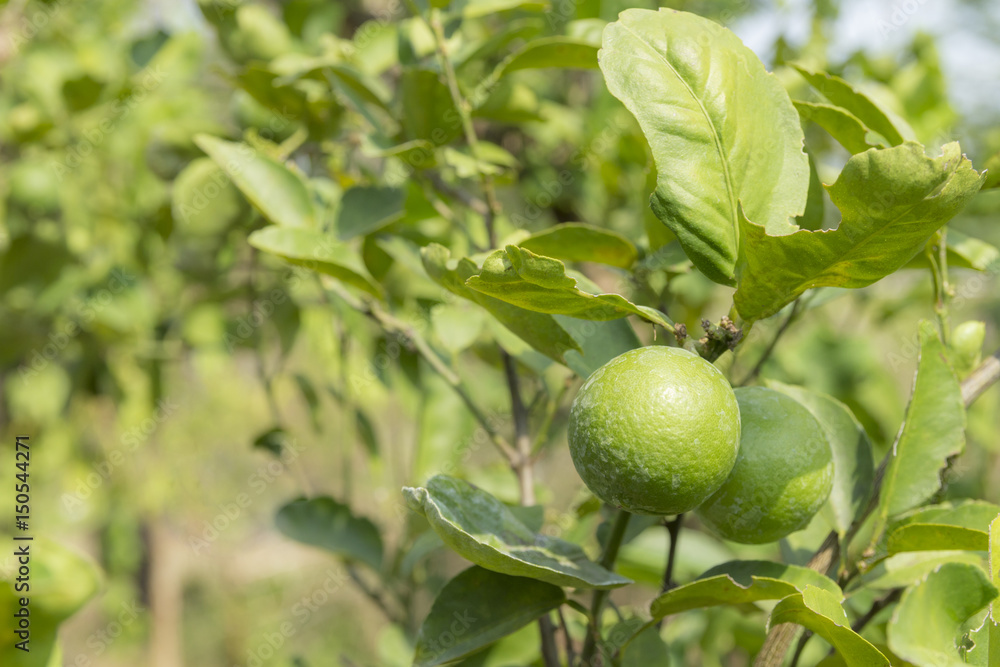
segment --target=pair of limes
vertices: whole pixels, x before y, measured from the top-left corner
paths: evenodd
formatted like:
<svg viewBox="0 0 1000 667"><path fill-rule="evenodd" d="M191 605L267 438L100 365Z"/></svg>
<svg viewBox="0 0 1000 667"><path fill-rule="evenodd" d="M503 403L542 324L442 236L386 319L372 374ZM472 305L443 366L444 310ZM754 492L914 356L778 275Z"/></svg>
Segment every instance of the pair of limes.
<svg viewBox="0 0 1000 667"><path fill-rule="evenodd" d="M826 501L833 483L832 453L821 426L807 408L785 394L764 387L732 388L722 373L703 358L680 348L653 346L629 351L608 362L588 378L572 405L569 426L570 451L576 468L586 485L603 501L636 514L674 515L696 509L703 522L722 538L744 543L772 542L804 527Z"/></svg>

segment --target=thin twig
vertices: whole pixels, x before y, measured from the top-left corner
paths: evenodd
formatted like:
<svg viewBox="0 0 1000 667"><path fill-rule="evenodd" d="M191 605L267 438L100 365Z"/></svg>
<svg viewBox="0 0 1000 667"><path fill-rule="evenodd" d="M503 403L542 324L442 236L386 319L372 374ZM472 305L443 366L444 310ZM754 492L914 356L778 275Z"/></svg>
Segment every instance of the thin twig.
<svg viewBox="0 0 1000 667"><path fill-rule="evenodd" d="M557 608L557 613L562 631L564 636L565 644L565 649L567 657L567 665L571 667L575 663L576 657L574 644L561 606Z"/></svg>
<svg viewBox="0 0 1000 667"><path fill-rule="evenodd" d="M759 359L751 371L735 386L743 386L757 377L761 371L764 365L769 359L776 348L778 341L786 331L797 316L801 308L802 300L798 298L793 304L790 312L788 316L779 328Z"/></svg>
<svg viewBox="0 0 1000 667"><path fill-rule="evenodd" d="M968 407L983 393L994 384L1000 381L1000 349L983 361L979 366L961 382L961 391L964 404Z"/></svg>
<svg viewBox="0 0 1000 667"><path fill-rule="evenodd" d="M591 632L588 632L583 648L581 661L581 665L591 665L600 635L600 617L605 602L609 594L608 590L599 589L594 591L590 614ZM631 514L624 510L619 510L607 540L600 564L606 569L611 570L617 557Z"/></svg>
<svg viewBox="0 0 1000 667"><path fill-rule="evenodd" d="M806 630L800 637L793 655L790 667L797 667L800 658L808 641L813 635L812 631Z"/></svg>
<svg viewBox="0 0 1000 667"><path fill-rule="evenodd" d="M880 612L887 607L900 599L903 589L899 588L892 591L881 599L875 601L870 609L851 626L854 632L858 633Z"/></svg>
<svg viewBox="0 0 1000 667"><path fill-rule="evenodd" d="M678 540L684 515L682 513L677 515L674 519L665 523L669 537L669 544L668 555L662 583L661 591L665 592L677 586L673 579L673 574Z"/></svg>
<svg viewBox="0 0 1000 667"><path fill-rule="evenodd" d="M402 624L403 620L400 614L395 613L390 607L382 595L378 591L367 584L358 573L355 567L351 565L346 566L349 575L363 593L375 603L391 622Z"/></svg>

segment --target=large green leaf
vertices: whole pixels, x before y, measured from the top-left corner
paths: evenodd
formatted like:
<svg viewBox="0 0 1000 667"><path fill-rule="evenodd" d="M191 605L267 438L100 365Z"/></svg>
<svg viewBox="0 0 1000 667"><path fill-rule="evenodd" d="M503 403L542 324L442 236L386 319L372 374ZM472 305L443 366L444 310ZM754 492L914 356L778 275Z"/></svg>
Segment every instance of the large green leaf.
<svg viewBox="0 0 1000 667"><path fill-rule="evenodd" d="M650 145L659 178L651 201L655 214L674 232L694 264L713 281L734 285L740 239L739 204L749 218L775 235L795 229L789 219L803 214L810 175L799 118L783 86L733 33L708 19L680 11L628 9L605 29L599 61L609 89L635 115Z"/></svg>
<svg viewBox="0 0 1000 667"><path fill-rule="evenodd" d="M282 227L301 228L315 228L317 224L316 214L306 185L301 177L282 164L259 152L247 144L230 142L207 135L196 135L195 143L220 166L248 200L271 222Z"/></svg>
<svg viewBox="0 0 1000 667"><path fill-rule="evenodd" d="M580 261L595 262L626 269L630 268L638 259L638 252L634 244L621 234L598 227L581 223L564 223L531 235L516 245L536 254L568 261Z"/></svg>
<svg viewBox="0 0 1000 667"><path fill-rule="evenodd" d="M890 146L888 142L882 137L865 126L858 118L842 107L826 104L794 100L794 105L802 119L814 122L825 130L839 143L852 154L861 153L873 147L881 148Z"/></svg>
<svg viewBox="0 0 1000 667"><path fill-rule="evenodd" d="M991 524L1000 514L1000 506L977 500L967 500L959 502L950 502L921 508L894 519L888 529L888 553L893 554L906 551L953 550L987 550L989 539L988 531Z"/></svg>
<svg viewBox="0 0 1000 667"><path fill-rule="evenodd" d="M855 520L866 506L874 477L874 466L871 443L865 431L847 406L828 395L811 392L802 388L769 381L767 386L790 396L807 408L819 422L831 447L834 464L834 482L827 504L833 518L833 525L842 539Z"/></svg>
<svg viewBox="0 0 1000 667"><path fill-rule="evenodd" d="M336 226L338 237L343 240L371 233L403 217L406 192L403 188L368 186L356 186L345 191L340 204Z"/></svg>
<svg viewBox="0 0 1000 667"><path fill-rule="evenodd" d="M341 556L362 562L377 570L381 569L383 549L382 541L378 528L368 519L355 516L349 507L327 496L310 498L299 498L288 503L279 509L276 518L277 527L285 536L300 542L325 549Z"/></svg>
<svg viewBox="0 0 1000 667"><path fill-rule="evenodd" d="M258 249L278 256L292 264L313 270L333 277L345 283L375 296L382 296L382 287L372 278L357 252L327 234L315 230L272 226L251 232L247 242Z"/></svg>
<svg viewBox="0 0 1000 667"><path fill-rule="evenodd" d="M437 596L417 636L414 667L431 667L448 663L476 652L520 628L565 602L565 593L558 586L528 578L510 576L474 566L459 574L447 583Z"/></svg>
<svg viewBox="0 0 1000 667"><path fill-rule="evenodd" d="M802 592L798 592L783 599L774 607L768 620L768 629L782 623L796 623L812 631L830 643L843 659L848 667L889 667L890 662L877 648L852 630L849 620L837 597L829 591L811 586L806 586Z"/></svg>
<svg viewBox="0 0 1000 667"><path fill-rule="evenodd" d="M635 305L617 294L590 295L579 289L575 279L567 275L565 265L559 260L541 256L519 247L508 245L505 249L496 251L487 257L480 272L467 280L466 285L474 290L531 311L572 316L576 318L600 321L612 320L634 315L672 330L673 324L664 314L652 308Z"/></svg>
<svg viewBox="0 0 1000 667"><path fill-rule="evenodd" d="M660 595L652 603L650 612L654 620L673 614L697 608L721 605L735 605L763 600L781 599L801 591L810 586L823 589L840 599L844 598L837 584L825 576L808 568L767 561L732 561L714 567L702 574L698 580L675 588Z"/></svg>
<svg viewBox="0 0 1000 667"><path fill-rule="evenodd" d="M918 143L907 144L884 150L870 150L852 157L835 183L827 188L832 201L841 211L842 219L837 229L830 231L801 230L782 236L772 236L762 227L741 216L742 247L738 289L734 297L737 308L744 319L752 321L772 315L808 289L821 286L860 288L871 284L901 268L922 248L930 236L955 215L980 188L982 178L962 155L957 143L946 144L939 158L927 158Z"/></svg>
<svg viewBox="0 0 1000 667"><path fill-rule="evenodd" d="M890 649L900 657L917 665L933 665L937 667L962 667L966 664L960 655L958 645L963 636L962 625L971 617L997 597L998 591L979 567L963 563L947 563L931 573L921 582L905 591L887 627L887 638Z"/></svg>
<svg viewBox="0 0 1000 667"><path fill-rule="evenodd" d="M452 263L449 250L437 244L431 244L420 251L425 270L432 279L450 292L476 303L492 314L501 324L541 353L558 362L565 363L564 354L569 351L582 352L581 347L559 323L550 315L529 311L469 288L466 284L466 280L480 271L479 267L467 257Z"/></svg>
<svg viewBox="0 0 1000 667"><path fill-rule="evenodd" d="M945 356L945 349L932 323L923 320L919 326L920 351L917 372L912 395L904 417L904 423L895 443L884 476L876 515L879 528L883 527L890 517L920 505L937 492L941 484L940 473L948 458L961 452L965 443L965 410L958 381Z"/></svg>
<svg viewBox="0 0 1000 667"><path fill-rule="evenodd" d="M22 609L20 602L26 591L16 591L13 574L18 570L12 569L9 581L0 580L0 626L4 639L0 646L0 664L21 667L51 667L64 664L58 658L59 652L57 632L60 624L73 614L97 593L100 586L100 574L93 562L57 543L44 538L37 538L31 541L12 541L11 551L17 556L17 550L22 547L28 547L30 563L29 630L28 653L14 646L25 638L16 634L19 629L19 618L14 615ZM122 623L134 621L142 608L133 603L124 610L128 615L123 614Z"/></svg>
<svg viewBox="0 0 1000 667"><path fill-rule="evenodd" d="M822 72L814 72L797 65L794 66L806 80L834 105L840 107L853 116L862 124L880 135L893 146L901 144L906 140L916 140L916 136L907 124L879 104L870 97L839 77Z"/></svg>
<svg viewBox="0 0 1000 667"><path fill-rule="evenodd" d="M508 575L528 577L561 586L608 589L628 584L632 581L620 576L589 560L578 545L531 531L501 502L489 494L461 480L445 475L436 475L429 480L426 487L404 487L403 492L410 507L426 516L433 529L452 550L481 567Z"/></svg>

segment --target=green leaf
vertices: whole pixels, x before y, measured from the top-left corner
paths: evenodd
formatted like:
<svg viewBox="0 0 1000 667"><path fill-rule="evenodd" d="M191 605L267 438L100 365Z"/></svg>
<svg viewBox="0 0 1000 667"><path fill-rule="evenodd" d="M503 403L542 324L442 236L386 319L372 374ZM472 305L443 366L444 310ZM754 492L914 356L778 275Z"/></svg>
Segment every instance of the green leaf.
<svg viewBox="0 0 1000 667"><path fill-rule="evenodd" d="M575 318L602 321L618 319L634 314L650 322L672 330L674 325L665 315L652 308L635 305L617 294L590 295L578 289L576 280L566 274L565 266L561 261L538 255L517 246L508 245L504 250L495 251L487 257L480 272L467 280L466 285L476 291L532 311L570 316Z"/></svg>
<svg viewBox="0 0 1000 667"><path fill-rule="evenodd" d="M519 9L531 11L541 11L549 7L549 2L545 0L466 0L462 3L461 14L464 19L473 19L514 9Z"/></svg>
<svg viewBox="0 0 1000 667"><path fill-rule="evenodd" d="M253 447L265 450L273 456L278 457L282 455L284 444L288 436L284 429L280 427L275 427L263 432L255 438L252 444Z"/></svg>
<svg viewBox="0 0 1000 667"><path fill-rule="evenodd" d="M958 381L945 356L945 349L932 323L923 320L919 326L920 353L914 387L901 430L893 446L892 455L886 468L876 515L877 527L874 534L878 536L889 517L918 506L937 492L941 485L940 472L949 457L957 455L964 449L966 416Z"/></svg>
<svg viewBox="0 0 1000 667"><path fill-rule="evenodd" d="M403 217L406 192L404 188L384 187L372 187L356 186L345 191L341 200L336 225L338 239L345 240L369 234Z"/></svg>
<svg viewBox="0 0 1000 667"><path fill-rule="evenodd" d="M814 72L797 65L793 65L798 72L818 91L831 102L856 118L862 124L880 135L893 146L900 145L906 140L916 141L916 137L906 123L878 104L867 95L859 91L839 77L822 72Z"/></svg>
<svg viewBox="0 0 1000 667"><path fill-rule="evenodd" d="M317 224L316 215L306 184L300 176L280 163L258 152L247 144L229 142L204 134L195 136L195 143L218 164L256 209L269 221L279 226L293 228L315 228Z"/></svg>
<svg viewBox="0 0 1000 667"><path fill-rule="evenodd" d="M589 560L578 545L531 531L501 502L489 494L461 480L445 475L436 475L428 481L426 488L404 487L403 492L410 508L425 515L434 530L452 550L481 567L497 572L536 579L560 586L609 589L633 583Z"/></svg>
<svg viewBox="0 0 1000 667"><path fill-rule="evenodd" d="M530 41L522 48L507 58L498 67L494 77L499 78L511 72L526 69L553 68L567 68L596 69L598 65L598 46L586 41L574 38L561 36L553 36Z"/></svg>
<svg viewBox="0 0 1000 667"><path fill-rule="evenodd" d="M994 246L980 239L968 236L956 230L948 228L947 233L947 262L949 268L964 268L982 271L987 271L1000 260L1000 251ZM920 252L903 268L912 269L926 269L931 266L925 253Z"/></svg>
<svg viewBox="0 0 1000 667"><path fill-rule="evenodd" d="M7 580L0 580L0 626L4 639L0 646L0 664L22 667L54 667L62 664L57 635L59 625L77 611L98 592L101 582L100 572L92 561L53 541L37 537L32 542L16 542L16 547L28 545L31 571L29 612L30 624L29 653L16 648L14 644L25 639L15 634L20 629L18 619L13 615L21 610L20 600L26 592L15 590L14 576L17 572L16 566L11 570ZM141 607L132 604L128 610L142 611ZM135 616L125 616L121 620L134 620Z"/></svg>
<svg viewBox="0 0 1000 667"><path fill-rule="evenodd" d="M848 618L837 597L828 591L809 585L803 590L783 599L774 607L768 620L768 630L781 623L796 623L812 631L830 643L843 659L848 667L889 667L890 662L877 648L852 630Z"/></svg>
<svg viewBox="0 0 1000 667"><path fill-rule="evenodd" d="M958 641L962 639L964 622L996 598L998 591L979 567L963 563L947 563L931 573L921 582L905 591L887 627L887 638L890 649L901 658L917 665L933 665L937 667L964 667L965 663L959 654Z"/></svg>
<svg viewBox="0 0 1000 667"><path fill-rule="evenodd" d="M370 275L356 252L347 246L335 240L332 236L315 230L270 226L251 233L247 240L251 245L258 249L278 256L290 263L331 276L347 284L377 297L382 297L382 288Z"/></svg>
<svg viewBox="0 0 1000 667"><path fill-rule="evenodd" d="M903 526L890 533L888 539L888 552L892 554L915 551L958 550L985 551L988 547L988 534L983 531L958 526L918 523Z"/></svg>
<svg viewBox="0 0 1000 667"><path fill-rule="evenodd" d="M519 247L540 255L568 261L578 261L595 262L626 269L631 268L638 258L638 252L634 244L621 234L601 228L581 223L565 223L550 228L532 235L518 243Z"/></svg>
<svg viewBox="0 0 1000 667"><path fill-rule="evenodd" d="M583 379L587 377L610 360L627 351L638 348L642 345L630 323L626 318L604 322L597 322L556 314L554 318L579 345L582 351L568 351L565 356L567 366Z"/></svg>
<svg viewBox="0 0 1000 667"><path fill-rule="evenodd" d="M501 324L541 353L558 362L565 363L564 356L567 351L582 351L579 345L552 316L529 311L483 294L466 286L466 279L479 272L479 268L468 258L460 259L452 268L449 250L437 244L432 243L420 251L426 273L436 282L451 292L476 303L492 314Z"/></svg>
<svg viewBox="0 0 1000 667"><path fill-rule="evenodd" d="M694 264L713 281L734 285L740 240L739 223L740 202L748 218L775 234L795 229L788 219L801 215L805 210L809 173L799 118L783 86L733 33L708 19L679 11L628 9L605 29L599 61L609 89L636 117L650 145L658 176L652 203L654 212L675 234Z"/></svg>
<svg viewBox="0 0 1000 667"><path fill-rule="evenodd" d="M833 516L833 525L842 539L847 531L866 506L874 478L874 466L871 443L865 431L848 407L829 395L811 392L803 388L772 381L767 381L766 385L791 397L808 409L820 424L831 447L834 464L834 478L832 490L827 504Z"/></svg>
<svg viewBox="0 0 1000 667"><path fill-rule="evenodd" d="M827 188L832 201L841 211L842 219L837 229L830 231L798 231L782 236L772 236L762 227L741 216L740 223L743 245L735 305L744 319L752 321L772 315L808 289L820 286L859 288L869 285L901 268L923 247L929 237L955 215L979 189L982 178L962 155L957 143L946 144L939 158L927 158L919 144L908 143L894 148L868 151L851 157L835 184Z"/></svg>
<svg viewBox="0 0 1000 667"><path fill-rule="evenodd" d="M815 155L811 152L807 151L809 162L809 183L806 206L803 215L795 219L795 223L801 228L813 231L823 229L823 224L826 213L826 195L816 167Z"/></svg>
<svg viewBox="0 0 1000 667"><path fill-rule="evenodd" d="M437 146L447 144L462 132L461 116L455 106L447 86L442 82L438 73L432 70L407 68L403 70L399 82L399 105L401 109L400 115L406 140L426 140Z"/></svg>
<svg viewBox="0 0 1000 667"><path fill-rule="evenodd" d="M946 562L961 562L982 567L985 561L979 554L961 551L914 551L896 554L881 561L852 583L851 589L865 588L871 590L888 590L907 587L914 584Z"/></svg>
<svg viewBox="0 0 1000 667"><path fill-rule="evenodd" d="M803 120L814 122L825 130L839 143L852 154L861 153L873 147L881 148L890 146L888 142L882 137L865 126L858 118L842 107L826 104L794 100L793 104Z"/></svg>
<svg viewBox="0 0 1000 667"><path fill-rule="evenodd" d="M561 605L565 600L565 593L558 586L527 578L510 576L474 566L451 579L439 593L417 636L414 667L431 667L444 664L472 654L522 627Z"/></svg>
<svg viewBox="0 0 1000 667"><path fill-rule="evenodd" d="M984 189L991 189L1000 187L1000 152L997 152L986 161L983 168L988 171L984 185Z"/></svg>
<svg viewBox="0 0 1000 667"><path fill-rule="evenodd" d="M279 531L291 539L327 550L338 555L364 563L377 571L381 569L383 554L382 540L378 528L370 520L353 515L350 508L328 496L319 496L312 498L301 497L286 504L277 512L276 523Z"/></svg>
<svg viewBox="0 0 1000 667"><path fill-rule="evenodd" d="M766 561L731 561L709 569L698 580L675 588L662 594L653 601L650 610L653 620L692 609L721 605L734 605L759 601L781 599L801 591L810 586L823 589L841 600L843 596L837 584L823 575L808 568Z"/></svg>

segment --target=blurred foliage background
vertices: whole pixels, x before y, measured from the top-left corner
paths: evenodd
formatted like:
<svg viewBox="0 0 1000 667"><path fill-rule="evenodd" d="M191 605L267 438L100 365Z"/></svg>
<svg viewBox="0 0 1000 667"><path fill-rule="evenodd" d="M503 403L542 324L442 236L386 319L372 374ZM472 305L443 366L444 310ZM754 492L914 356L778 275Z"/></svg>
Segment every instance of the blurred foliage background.
<svg viewBox="0 0 1000 667"><path fill-rule="evenodd" d="M437 589L461 567L405 510L398 489L446 469L514 502L517 486L455 396L411 351L351 309L326 300L314 280L258 255L245 240L264 220L192 141L198 132L245 140L266 154L287 159L310 178L313 199L335 218L344 189L379 178L406 187L406 200L388 224L399 237L476 251L486 246L477 226L456 232L428 192L435 184L407 169L406 152L389 137L419 141L430 109L448 96L434 73L416 67L434 47L396 0L174 3L161 0L7 1L0 6L0 452L6 470L16 433L32 436L33 531L85 554L101 569L100 593L60 629L67 665L409 665L412 637ZM731 294L693 269L646 205L653 181L647 146L632 117L606 91L598 70L531 70L506 76L476 108L477 130L498 148L490 163L509 217L498 221L503 233L573 220L606 226L631 238L644 254L645 269L631 289L690 327L726 314ZM1000 148L1000 113L995 66L1000 57L1000 5L984 0L937 3L695 1L662 4L699 13L731 27L793 91L807 86L785 63L799 60L855 80L910 120L930 152L956 138L978 169ZM900 421L916 361L916 319L933 316L930 274L916 266L861 292L830 292L794 325L765 368L769 376L835 395L853 409L883 453ZM490 326L478 312L448 298L399 250L368 233L360 243L367 266L400 311L413 314L507 429L507 397ZM449 36L460 79L471 90L524 41L558 33L598 39L602 26L625 7L658 5L645 0L463 0L463 20ZM377 525L388 548L382 576L283 538L273 527L276 508L302 493L328 493ZM571 538L591 535L601 515L568 469L563 403L545 398L553 425L537 470L546 530ZM951 469L947 493L1000 502L1000 392L993 389L969 412L969 447ZM740 665L763 640L763 624L729 609L688 614L669 625L679 664L711 665L698 643L729 654L725 665ZM976 246L981 271L956 268L953 321L985 320L988 352L1000 344L1000 266L988 247ZM778 549L726 546L690 530L681 542L677 577L684 581L716 562ZM632 539L619 560L624 574L657 588L665 551L662 530ZM1000 190L980 196L949 228L1000 246ZM737 379L748 374L782 318L760 323L728 368ZM811 126L806 133L824 183L832 182L848 155ZM521 665L536 660L529 643L508 640L474 664ZM459 141L435 153L442 173L461 178L472 159ZM780 543L787 559L805 559L815 536L806 531ZM559 387L566 375L540 366L530 387ZM366 104L353 76L377 92L379 105ZM595 273L594 281L615 287L616 275ZM0 513L8 517L12 493L3 492Z"/></svg>

